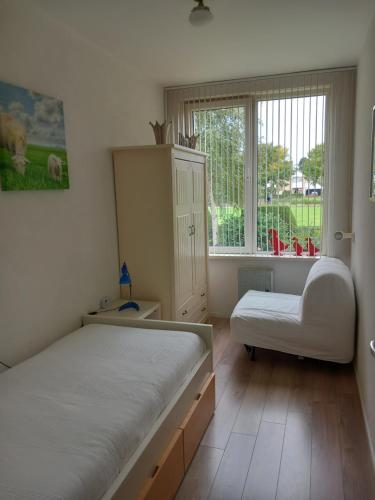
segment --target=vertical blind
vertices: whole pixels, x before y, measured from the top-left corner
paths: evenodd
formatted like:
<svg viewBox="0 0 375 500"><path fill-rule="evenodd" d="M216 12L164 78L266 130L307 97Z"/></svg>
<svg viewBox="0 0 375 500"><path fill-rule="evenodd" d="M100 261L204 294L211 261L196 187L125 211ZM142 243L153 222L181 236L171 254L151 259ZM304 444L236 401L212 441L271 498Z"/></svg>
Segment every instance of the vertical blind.
<svg viewBox="0 0 375 500"><path fill-rule="evenodd" d="M210 253L230 253L292 255L337 255L345 259L348 255L348 248L337 245L332 233L340 229L350 230L351 167L352 159L352 127L354 100L355 69L342 69L230 81L165 89L166 119L172 121L173 139L176 143L179 133L199 136L197 148L208 153L208 212Z"/></svg>

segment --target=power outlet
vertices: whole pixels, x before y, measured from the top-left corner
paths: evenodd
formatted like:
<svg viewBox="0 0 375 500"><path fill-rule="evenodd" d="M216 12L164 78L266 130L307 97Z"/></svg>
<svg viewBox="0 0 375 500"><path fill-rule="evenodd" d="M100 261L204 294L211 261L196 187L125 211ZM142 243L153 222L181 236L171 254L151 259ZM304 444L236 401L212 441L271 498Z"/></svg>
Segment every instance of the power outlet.
<svg viewBox="0 0 375 500"><path fill-rule="evenodd" d="M100 308L102 309L106 309L111 307L112 303L112 298L109 296L105 296L100 299Z"/></svg>

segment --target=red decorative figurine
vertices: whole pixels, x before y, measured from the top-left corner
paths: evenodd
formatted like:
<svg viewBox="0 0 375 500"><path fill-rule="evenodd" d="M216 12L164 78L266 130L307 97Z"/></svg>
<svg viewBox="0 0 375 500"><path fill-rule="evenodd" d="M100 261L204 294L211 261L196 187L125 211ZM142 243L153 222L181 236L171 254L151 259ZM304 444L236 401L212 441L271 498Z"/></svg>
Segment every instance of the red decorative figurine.
<svg viewBox="0 0 375 500"><path fill-rule="evenodd" d="M282 251L286 250L287 249L289 245L283 242L279 239L278 231L274 229L270 229L268 232L271 237L271 241L273 250L273 255L280 255Z"/></svg>
<svg viewBox="0 0 375 500"><path fill-rule="evenodd" d="M307 243L305 249L306 250L308 251L309 256L315 256L318 252L319 254L319 248L316 247L310 237L304 239L308 242Z"/></svg>
<svg viewBox="0 0 375 500"><path fill-rule="evenodd" d="M299 242L298 238L294 236L293 238L292 236L293 243L292 245L294 249L297 256L302 256L303 252L303 248L299 243Z"/></svg>

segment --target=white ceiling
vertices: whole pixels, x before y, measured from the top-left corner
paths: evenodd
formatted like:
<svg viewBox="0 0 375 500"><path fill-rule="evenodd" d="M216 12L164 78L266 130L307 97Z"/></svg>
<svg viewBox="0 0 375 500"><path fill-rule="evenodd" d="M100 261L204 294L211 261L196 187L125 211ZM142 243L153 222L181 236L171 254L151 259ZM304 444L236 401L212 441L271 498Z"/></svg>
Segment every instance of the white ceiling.
<svg viewBox="0 0 375 500"><path fill-rule="evenodd" d="M191 26L188 21L188 15L195 1L185 0L33 0L50 15L131 67L135 67L151 79L162 84L178 84L263 75L356 64L359 52L363 44L372 17L375 13L375 0L205 0L215 16L211 24L199 28Z"/></svg>

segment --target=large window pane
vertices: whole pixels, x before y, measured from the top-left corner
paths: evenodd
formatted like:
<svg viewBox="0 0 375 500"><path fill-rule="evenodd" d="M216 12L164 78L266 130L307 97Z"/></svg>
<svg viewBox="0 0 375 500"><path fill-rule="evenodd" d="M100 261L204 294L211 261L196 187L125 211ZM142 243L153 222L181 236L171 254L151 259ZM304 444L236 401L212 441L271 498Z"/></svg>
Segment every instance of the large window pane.
<svg viewBox="0 0 375 500"><path fill-rule="evenodd" d="M324 155L325 95L279 99L259 100L257 106L257 251L278 254L309 254L320 253L322 240Z"/></svg>
<svg viewBox="0 0 375 500"><path fill-rule="evenodd" d="M197 148L209 154L208 161L208 197L209 243L212 250L222 251L239 250L245 246L245 211L244 188L245 154L245 106L231 106L227 107L202 109L193 112L193 119L194 133L199 135Z"/></svg>

